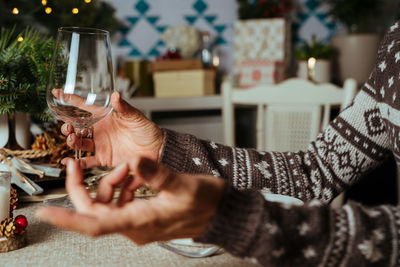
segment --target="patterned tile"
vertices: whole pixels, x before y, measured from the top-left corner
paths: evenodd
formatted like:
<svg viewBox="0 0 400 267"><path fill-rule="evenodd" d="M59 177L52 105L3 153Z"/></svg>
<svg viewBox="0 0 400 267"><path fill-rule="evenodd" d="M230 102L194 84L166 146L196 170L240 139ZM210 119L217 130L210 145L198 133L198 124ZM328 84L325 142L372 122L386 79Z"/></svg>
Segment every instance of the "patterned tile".
<svg viewBox="0 0 400 267"><path fill-rule="evenodd" d="M295 0L296 5L295 12L295 21L293 27L293 43L301 44L305 39L306 41L310 40L312 35L316 35L319 40L322 40L326 43L328 43L334 34L336 29L336 24L328 17L326 13L327 9L326 5L319 5L319 1L315 0Z"/></svg>
<svg viewBox="0 0 400 267"><path fill-rule="evenodd" d="M210 1L200 0L191 1L191 5L189 11L183 6L181 12L176 4L169 9L161 10L152 7L158 4L156 0L139 0L129 6L132 9L131 14L121 17L126 24L120 31L121 38L118 44L118 48L124 48L124 52L130 48L126 55L131 58L150 59L162 54L166 48L161 39L161 34L169 27L177 24L165 24L161 23L163 17L174 15L181 16L182 23L188 24L200 30L204 30L209 31L214 38L215 45L226 45L227 43L224 33L227 28L231 27L233 19L222 24L218 18L224 10L215 10L210 8ZM113 2L118 11L120 1L113 1ZM233 6L235 0L223 0ZM128 12L125 10L125 14Z"/></svg>
<svg viewBox="0 0 400 267"><path fill-rule="evenodd" d="M119 35L120 37L116 47L117 54L132 59L152 59L157 56L162 54L166 48L161 39L161 35L168 27L181 24L188 24L202 31L209 31L214 40L214 45L221 51L223 68L228 72L233 64L233 25L237 18L237 0L137 0L133 1L121 0L108 1L116 7L118 17L125 22L125 26L120 29ZM294 0L295 11L292 29L293 33L293 43L300 43L304 40L309 40L312 34L316 34L318 38L328 42L333 35L336 29L336 25L330 21L326 14L326 7L322 7L318 5L318 0Z"/></svg>

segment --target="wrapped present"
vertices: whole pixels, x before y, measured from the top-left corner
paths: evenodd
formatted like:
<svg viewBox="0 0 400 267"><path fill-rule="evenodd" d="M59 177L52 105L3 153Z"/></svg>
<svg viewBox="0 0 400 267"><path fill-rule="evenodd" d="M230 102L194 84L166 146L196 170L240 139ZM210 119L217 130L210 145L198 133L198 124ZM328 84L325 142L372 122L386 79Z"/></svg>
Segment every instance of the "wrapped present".
<svg viewBox="0 0 400 267"><path fill-rule="evenodd" d="M290 36L290 23L283 18L270 18L266 19L260 19L240 20L234 23L234 61L235 67L239 66L243 60L265 59L274 62L276 61L283 62L288 66L290 58L291 45Z"/></svg>
<svg viewBox="0 0 400 267"><path fill-rule="evenodd" d="M280 61L272 61L264 59L253 59L248 60L242 60L238 67L238 84L240 88L245 88L254 86L262 84L273 84L282 81L286 78L286 68L284 62Z"/></svg>
<svg viewBox="0 0 400 267"><path fill-rule="evenodd" d="M153 73L155 97L191 97L209 95L215 94L215 69L195 69L191 70L185 70L163 71L158 71Z"/></svg>

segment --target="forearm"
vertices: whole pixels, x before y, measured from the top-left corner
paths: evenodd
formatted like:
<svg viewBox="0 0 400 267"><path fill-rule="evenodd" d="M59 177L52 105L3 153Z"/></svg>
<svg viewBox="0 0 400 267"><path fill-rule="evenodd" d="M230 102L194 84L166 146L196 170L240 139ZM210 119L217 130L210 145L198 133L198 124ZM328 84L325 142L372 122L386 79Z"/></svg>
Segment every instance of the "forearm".
<svg viewBox="0 0 400 267"><path fill-rule="evenodd" d="M326 203L330 201L345 188L358 180L362 175L381 162L390 151L386 149L387 139L385 130L371 139L356 135L357 131L349 120L344 118L363 117L360 110L364 109L373 104L373 99L365 95L359 97L359 103L343 112L341 116L330 124L326 130L318 136L317 140L311 143L308 150L304 152L300 151L295 153L259 152L253 149L234 148L199 139L191 135L178 133L164 129L165 141L161 159L162 163L180 172L191 173L203 173L221 177L226 179L228 183L238 189L256 189L268 192L292 196L304 200L319 199ZM345 132L350 131L351 135L339 134L340 127ZM357 138L364 141L360 144L356 142ZM362 148L365 144L369 149Z"/></svg>
<svg viewBox="0 0 400 267"><path fill-rule="evenodd" d="M328 207L315 200L302 206L293 206L289 208L283 204L268 202L258 192L244 191L240 192L233 189L228 189L221 202L217 213L212 219L205 233L199 240L203 242L217 244L236 256L254 258L260 263L267 266L393 266L397 264L398 258L398 229L400 229L400 209L388 206L381 206L373 208L366 208L354 203L350 203L337 210L332 210Z"/></svg>

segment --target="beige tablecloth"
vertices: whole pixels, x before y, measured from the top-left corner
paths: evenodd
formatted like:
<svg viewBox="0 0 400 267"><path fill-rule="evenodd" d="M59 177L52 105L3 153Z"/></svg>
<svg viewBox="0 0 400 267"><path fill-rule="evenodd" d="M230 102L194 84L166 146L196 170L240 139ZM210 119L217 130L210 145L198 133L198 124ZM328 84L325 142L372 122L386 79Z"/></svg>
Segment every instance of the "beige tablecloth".
<svg viewBox="0 0 400 267"><path fill-rule="evenodd" d="M66 231L43 223L36 219L34 215L35 210L42 204L39 203L29 203L20 208L15 211L14 215L23 214L28 218L28 242L27 246L18 250L5 253L0 253L0 266L8 267L21 266L211 266L215 267L220 266L227 266L231 267L240 266L258 266L248 260L239 259L221 250L218 254L210 257L198 259L184 257L164 249L155 244L139 247L122 236L116 235L109 236L93 239L74 232Z"/></svg>

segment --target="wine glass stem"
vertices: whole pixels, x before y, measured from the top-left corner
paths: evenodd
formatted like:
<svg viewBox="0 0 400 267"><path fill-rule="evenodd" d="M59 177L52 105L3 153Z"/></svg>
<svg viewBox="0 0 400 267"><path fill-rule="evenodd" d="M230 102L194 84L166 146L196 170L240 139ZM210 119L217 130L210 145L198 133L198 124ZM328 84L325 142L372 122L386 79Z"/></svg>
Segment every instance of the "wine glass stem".
<svg viewBox="0 0 400 267"><path fill-rule="evenodd" d="M84 129L77 129L76 133L77 137L77 140L75 150L75 159L81 159L82 153L81 154L82 141L83 143L82 137L84 133Z"/></svg>

